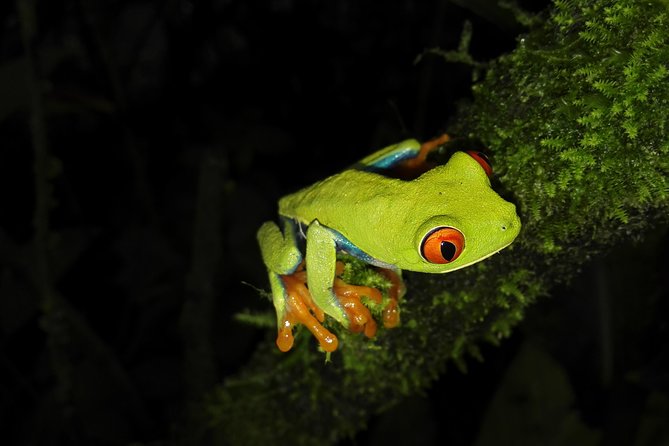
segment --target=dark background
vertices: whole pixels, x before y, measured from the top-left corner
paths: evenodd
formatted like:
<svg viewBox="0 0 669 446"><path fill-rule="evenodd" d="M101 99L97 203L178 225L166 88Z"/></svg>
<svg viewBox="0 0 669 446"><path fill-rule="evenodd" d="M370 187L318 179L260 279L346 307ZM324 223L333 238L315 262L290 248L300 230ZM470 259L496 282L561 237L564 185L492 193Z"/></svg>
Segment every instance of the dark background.
<svg viewBox="0 0 669 446"><path fill-rule="evenodd" d="M184 421L197 367L185 363L192 333L208 338L212 354L205 368L220 383L243 365L266 332L237 322L231 316L244 309L265 310L271 306L254 288L268 288L254 233L263 221L274 217L278 197L345 167L375 149L407 137L430 138L444 131L460 100L468 99L473 69L431 55L414 62L426 48L457 49L465 20L472 23L471 55L482 63L513 49L523 28L493 2L472 2L467 9L448 1L329 2L312 0L100 1L36 1L34 23L17 14L14 2L2 2L0 9L0 197L0 444L169 444L193 426ZM483 346L484 363L471 360L466 375L453 367L430 390L371 420L368 429L346 444L372 444L409 437L414 444L470 445L495 429L496 412L490 403L504 385L505 372L529 343L553 360L551 371L565 376L574 396L565 403L569 412L607 444L632 444L649 427L648 397L668 394L667 349L666 238L662 229L645 244L618 247L614 255L593 264L578 280L531 308L527 320L501 347ZM34 147L43 135L48 151L49 232L46 249L35 242L36 183ZM531 412L544 409L536 402L559 397L520 392L515 402ZM196 295L209 300L211 312L191 313L187 304ZM49 276L41 275L35 265L39 253L49 253ZM530 11L540 11L547 2L522 3ZM31 40L20 37L31 22L36 30ZM46 126L42 132L31 126L31 117ZM531 438L520 423L515 436ZM35 115L35 95L45 112ZM544 426L558 424L550 411ZM579 444L596 444L584 433ZM59 299L44 297L44 285ZM531 360L521 373L534 374ZM34 65L27 64L26 42Z"/></svg>

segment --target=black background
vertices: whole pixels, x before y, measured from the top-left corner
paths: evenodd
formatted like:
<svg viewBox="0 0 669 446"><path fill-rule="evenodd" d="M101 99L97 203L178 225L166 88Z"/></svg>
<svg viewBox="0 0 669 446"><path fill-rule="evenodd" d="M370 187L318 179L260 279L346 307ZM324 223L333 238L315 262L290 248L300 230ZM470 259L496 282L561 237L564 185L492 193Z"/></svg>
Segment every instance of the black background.
<svg viewBox="0 0 669 446"><path fill-rule="evenodd" d="M244 309L265 310L271 305L253 289L268 287L254 234L263 221L274 218L278 197L349 165L376 148L406 137L430 138L444 131L460 100L469 98L472 68L430 56L414 61L427 48L457 49L465 20L472 22L471 54L483 63L512 49L522 28L492 2L475 3L468 9L446 1L393 1L382 2L294 0L258 1L103 1L37 1L33 51L35 70L26 69L22 23L12 1L0 5L2 32L0 40L0 179L1 183L0 274L0 419L2 444L89 444L170 443L183 420L186 400L182 332L178 329L193 259L198 198L210 185L197 186L203 159L220 170L220 210L214 295L213 361L219 383L245 363L265 332L236 322L231 316ZM575 391L575 410L585 424L601 431L606 444L629 444L644 419L644 404L649 393L667 391L666 260L660 247L667 245L661 232L644 246L620 246L614 256L592 265L575 284L534 307L522 327L499 347L483 346L484 363L471 362L467 375L454 368L423 395L411 398L397 408L370 421L370 428L346 444L371 444L408 438L415 444L472 444L483 427L484 414L510 363L529 338L556 359ZM52 286L87 328L84 335L63 323L64 335L49 330L34 264L35 187L31 92L40 91L53 173L49 219ZM111 356L123 378L90 361L90 350L101 348ZM68 354L53 360L54 337ZM64 375L71 381L69 397L60 398ZM525 3L525 7L539 12L547 2ZM116 391L119 380L129 384L123 392ZM629 383L632 372L647 378ZM30 86L31 72L39 84Z"/></svg>

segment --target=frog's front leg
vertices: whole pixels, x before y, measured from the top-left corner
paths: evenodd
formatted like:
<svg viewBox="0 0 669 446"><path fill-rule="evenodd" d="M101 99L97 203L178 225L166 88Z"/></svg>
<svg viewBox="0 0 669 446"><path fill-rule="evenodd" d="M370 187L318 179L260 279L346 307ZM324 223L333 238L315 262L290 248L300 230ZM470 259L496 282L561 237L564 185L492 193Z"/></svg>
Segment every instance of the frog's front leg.
<svg viewBox="0 0 669 446"><path fill-rule="evenodd" d="M299 323L304 324L319 340L323 346L332 351L337 348L337 338L323 327L320 323L324 320L323 312L315 306L305 285L305 272L299 270L303 260L302 255L297 245L296 230L294 222L288 219L283 219L283 231L273 222L267 222L262 225L257 234L263 260L267 267L274 305L276 310L278 331L276 343L280 350L285 352L291 349L293 344L292 327Z"/></svg>
<svg viewBox="0 0 669 446"><path fill-rule="evenodd" d="M331 316L338 322L353 332L363 332L368 337L373 337L376 333L377 325L368 307L362 303L361 297L366 297L378 305L382 305L382 295L378 289L366 286L352 285L345 283L339 276L343 273L344 265L336 260L336 252L341 237L339 233L321 225L318 221L314 220L309 226L307 233L306 261L308 286L314 301L325 313ZM397 301L403 288L401 280L397 274L388 271L388 279L395 284L396 293L390 292L391 302L384 310L384 326L391 328L397 326L399 319Z"/></svg>
<svg viewBox="0 0 669 446"><path fill-rule="evenodd" d="M371 287L347 284L340 278L345 266L336 260L336 253L340 235L314 220L309 226L306 236L306 271L301 253L297 245L296 225L291 219L283 219L283 232L273 221L263 224L257 234L263 259L267 266L274 304L277 316L278 333L276 343L280 350L285 352L291 349L294 341L292 331L295 325L302 324L316 337L322 349L330 353L338 348L338 338L322 325L326 313L352 332L362 332L370 338L376 334L377 325L368 307L362 303L361 298L366 297L379 306L382 302L381 291ZM397 273L381 269L382 273L391 281L390 301L383 310L383 323L386 328L396 327L399 322L397 301L403 292L403 285Z"/></svg>
<svg viewBox="0 0 669 446"><path fill-rule="evenodd" d="M313 299L318 306L327 314L331 316L338 322L346 327L349 327L349 320L343 307L333 292L336 269L336 236L332 231L320 224L317 219L308 226L306 237L306 249L307 283Z"/></svg>

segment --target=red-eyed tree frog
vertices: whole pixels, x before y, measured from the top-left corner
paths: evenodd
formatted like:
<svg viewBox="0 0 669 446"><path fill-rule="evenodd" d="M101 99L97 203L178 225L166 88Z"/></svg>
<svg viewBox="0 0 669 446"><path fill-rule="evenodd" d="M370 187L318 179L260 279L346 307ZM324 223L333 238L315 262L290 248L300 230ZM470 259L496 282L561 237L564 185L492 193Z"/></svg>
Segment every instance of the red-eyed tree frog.
<svg viewBox="0 0 669 446"><path fill-rule="evenodd" d="M342 268L337 259L337 252L342 251L383 270L392 283L390 300L383 311L383 325L389 329L399 324L399 308L397 302L403 292L400 270L428 273L445 273L471 265L498 252L512 243L519 233L521 224L514 204L504 200L492 189L490 181L491 167L481 152L455 152L447 163L432 168L409 180L386 175L392 168L425 169L427 153L450 140L447 134L422 144L412 138L387 147L366 157L352 167L279 200L280 226L273 222L264 222L257 234L263 260L267 266L278 326L277 345L281 351L291 350L293 343L292 328L299 323L304 324L318 340L322 349L330 353L338 348L338 338L322 325L326 315L354 332L363 331L370 338L376 333L376 322L360 299L363 295L380 304L382 295L376 289L345 284L338 276Z"/></svg>

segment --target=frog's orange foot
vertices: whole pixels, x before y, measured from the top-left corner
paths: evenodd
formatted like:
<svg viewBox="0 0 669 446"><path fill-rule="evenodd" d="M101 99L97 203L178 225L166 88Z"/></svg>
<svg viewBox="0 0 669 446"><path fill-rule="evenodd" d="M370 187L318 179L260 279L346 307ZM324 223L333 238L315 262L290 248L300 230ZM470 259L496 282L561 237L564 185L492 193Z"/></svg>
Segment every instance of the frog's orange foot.
<svg viewBox="0 0 669 446"><path fill-rule="evenodd" d="M391 286L388 292L389 296L389 302L383 310L383 319L384 327L389 328L393 328L398 326L400 322L399 299L405 294L406 290L403 282L397 273L388 269L378 269L391 283Z"/></svg>
<svg viewBox="0 0 669 446"><path fill-rule="evenodd" d="M349 322L349 330L355 333L363 332L369 338L373 337L376 333L377 329L377 325L370 311L361 301L361 297L365 296L379 305L382 301L382 296L379 290L371 287L346 284L342 279L335 279L333 291L347 314Z"/></svg>
<svg viewBox="0 0 669 446"><path fill-rule="evenodd" d="M315 304L307 287L306 271L301 269L292 274L281 276L287 293L285 313L279 325L276 343L280 350L286 352L291 349L294 343L294 338L292 332L295 325L302 324L309 330L318 341L322 349L327 352L335 351L338 346L338 338L323 326L324 316L323 310ZM370 301L370 305L381 305L383 301L382 294L378 289L371 287L347 284L339 277L345 268L343 262L337 262L336 275L333 286L333 293L339 301L347 316L349 323L348 329L354 333L362 333L369 338L374 337L377 331L377 324L369 308L360 299L364 297ZM399 323L399 308L398 301L404 293L404 287L402 281L396 273L390 270L380 269L379 271L392 283L388 294L390 298L382 311L383 325L387 328L395 328Z"/></svg>
<svg viewBox="0 0 669 446"><path fill-rule="evenodd" d="M360 298L365 296L376 305L382 304L382 296L379 290L371 287L350 285L345 283L341 278L335 278L334 291L344 307L351 323L350 330L356 332L364 331L366 337L373 337L376 331L376 324L368 308L360 302ZM382 312L383 324L385 328L393 328L398 326L400 322L399 301L406 291L400 276L395 272L388 269L381 268L377 270L391 282L391 286L388 292L389 299ZM338 277L343 271L343 263L338 262L337 271Z"/></svg>
<svg viewBox="0 0 669 446"><path fill-rule="evenodd" d="M296 324L303 324L316 338L324 351L331 352L338 348L338 340L336 336L323 327L324 315L323 311L314 303L306 286L306 274L303 270L291 275L281 276L287 291L286 310L279 327L276 343L281 352L287 352L292 348L294 341L292 330Z"/></svg>

